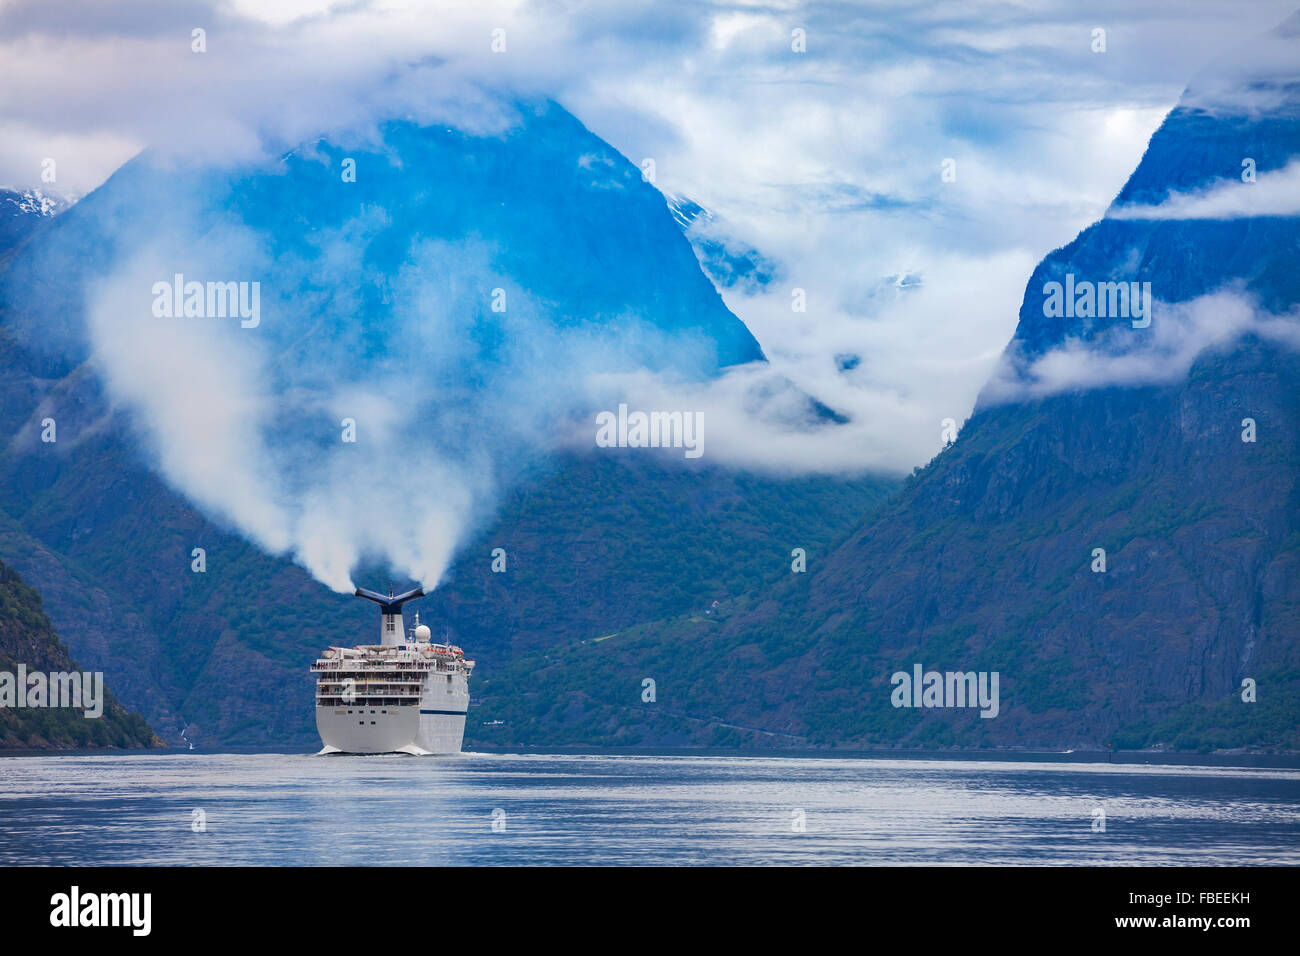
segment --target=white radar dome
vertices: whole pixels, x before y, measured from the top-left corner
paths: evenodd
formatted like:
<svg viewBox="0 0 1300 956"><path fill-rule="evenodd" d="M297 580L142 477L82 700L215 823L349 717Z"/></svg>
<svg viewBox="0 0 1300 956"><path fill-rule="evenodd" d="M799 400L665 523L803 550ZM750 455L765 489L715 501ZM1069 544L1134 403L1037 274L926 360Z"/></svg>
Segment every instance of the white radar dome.
<svg viewBox="0 0 1300 956"><path fill-rule="evenodd" d="M414 634L417 641L426 642L430 640L431 632L428 626L422 624L417 626L414 631Z"/></svg>

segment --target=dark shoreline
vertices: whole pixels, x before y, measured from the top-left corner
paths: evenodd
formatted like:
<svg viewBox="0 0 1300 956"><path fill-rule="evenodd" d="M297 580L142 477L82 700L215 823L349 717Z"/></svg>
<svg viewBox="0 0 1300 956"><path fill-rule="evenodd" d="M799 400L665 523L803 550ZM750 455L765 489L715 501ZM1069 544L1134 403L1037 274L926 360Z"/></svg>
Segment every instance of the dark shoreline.
<svg viewBox="0 0 1300 956"><path fill-rule="evenodd" d="M496 749L474 748L463 751L464 755L651 757L727 757L753 759L781 759L935 760L1059 764L1086 764L1111 763L1117 766L1183 766L1201 768L1300 769L1300 753L1209 753L1162 751L1081 751L1067 752L1024 749L943 750L897 749L822 749L600 748L512 748ZM189 750L171 749L0 749L0 757L137 755L148 754L173 757L222 754L316 756L314 750L224 747ZM338 755L336 760L365 756L395 756L391 754L372 755Z"/></svg>

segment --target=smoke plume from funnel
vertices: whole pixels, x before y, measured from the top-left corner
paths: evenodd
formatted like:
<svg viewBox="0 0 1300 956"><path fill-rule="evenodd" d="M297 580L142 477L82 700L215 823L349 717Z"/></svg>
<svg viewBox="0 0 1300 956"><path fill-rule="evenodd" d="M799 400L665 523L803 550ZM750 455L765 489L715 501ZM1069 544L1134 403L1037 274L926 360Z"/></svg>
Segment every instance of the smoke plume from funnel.
<svg viewBox="0 0 1300 956"><path fill-rule="evenodd" d="M551 179L570 177L574 199L542 197L547 207L593 203L575 218L590 235L560 226L573 251L535 226L543 219L527 210L501 219L502 198L528 194L529 184L494 184L482 196L465 198L481 164L470 163L453 190L428 168L454 162L462 149L508 152L500 143L466 146L453 131L438 131L433 157L363 156L356 184L338 176L342 161L320 144L267 173L158 168L138 159L77 211L107 238L104 259L87 285L86 313L91 352L115 402L129 411L162 475L209 516L227 523L271 553L289 555L336 592L352 592L356 567L379 564L432 590L468 533L491 512L501 490L542 455L572 440L572 422L587 415L586 383L594 376L654 367L708 375L722 350L706 323L727 331L741 354L758 353L751 336L718 300L659 198L627 161L604 163L596 174L560 151ZM556 135L594 137L562 116L543 143L550 158ZM429 149L434 133L401 127L407 152ZM572 260L598 249L610 259L599 267ZM649 227L626 228L632 215L652 215ZM498 239L479 236L493 215ZM631 211L610 200L621 192L631 196ZM430 205L420 216L406 208L417 201Z"/></svg>

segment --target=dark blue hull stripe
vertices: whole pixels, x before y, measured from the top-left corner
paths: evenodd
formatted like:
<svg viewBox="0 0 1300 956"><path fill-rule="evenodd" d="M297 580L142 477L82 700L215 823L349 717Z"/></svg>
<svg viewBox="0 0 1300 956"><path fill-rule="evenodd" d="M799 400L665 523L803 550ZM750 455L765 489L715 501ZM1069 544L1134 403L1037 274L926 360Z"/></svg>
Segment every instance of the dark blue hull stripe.
<svg viewBox="0 0 1300 956"><path fill-rule="evenodd" d="M430 710L422 709L418 712L422 715L453 715L464 716L468 712L462 711L438 710Z"/></svg>

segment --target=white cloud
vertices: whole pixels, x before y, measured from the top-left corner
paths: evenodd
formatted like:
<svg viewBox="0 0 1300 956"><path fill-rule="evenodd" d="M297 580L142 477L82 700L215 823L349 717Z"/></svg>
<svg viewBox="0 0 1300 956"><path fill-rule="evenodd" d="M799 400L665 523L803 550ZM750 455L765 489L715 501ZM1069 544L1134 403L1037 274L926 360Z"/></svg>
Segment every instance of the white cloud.
<svg viewBox="0 0 1300 956"><path fill-rule="evenodd" d="M1283 169L1258 173L1252 182L1235 179L1220 179L1199 190L1173 193L1158 205L1130 205L1113 207L1107 213L1108 218L1134 220L1178 220L1201 219L1224 220L1255 217L1300 216L1300 160L1292 160Z"/></svg>
<svg viewBox="0 0 1300 956"><path fill-rule="evenodd" d="M1208 350L1223 348L1249 334L1293 350L1300 350L1300 313L1276 315L1262 311L1252 298L1229 288L1182 303L1154 303L1150 327L1113 326L1092 340L1068 339L1063 345L1025 363L1008 354L983 396L991 403L1042 397L1063 392L1115 386L1125 387L1174 383L1185 377L1195 360Z"/></svg>

